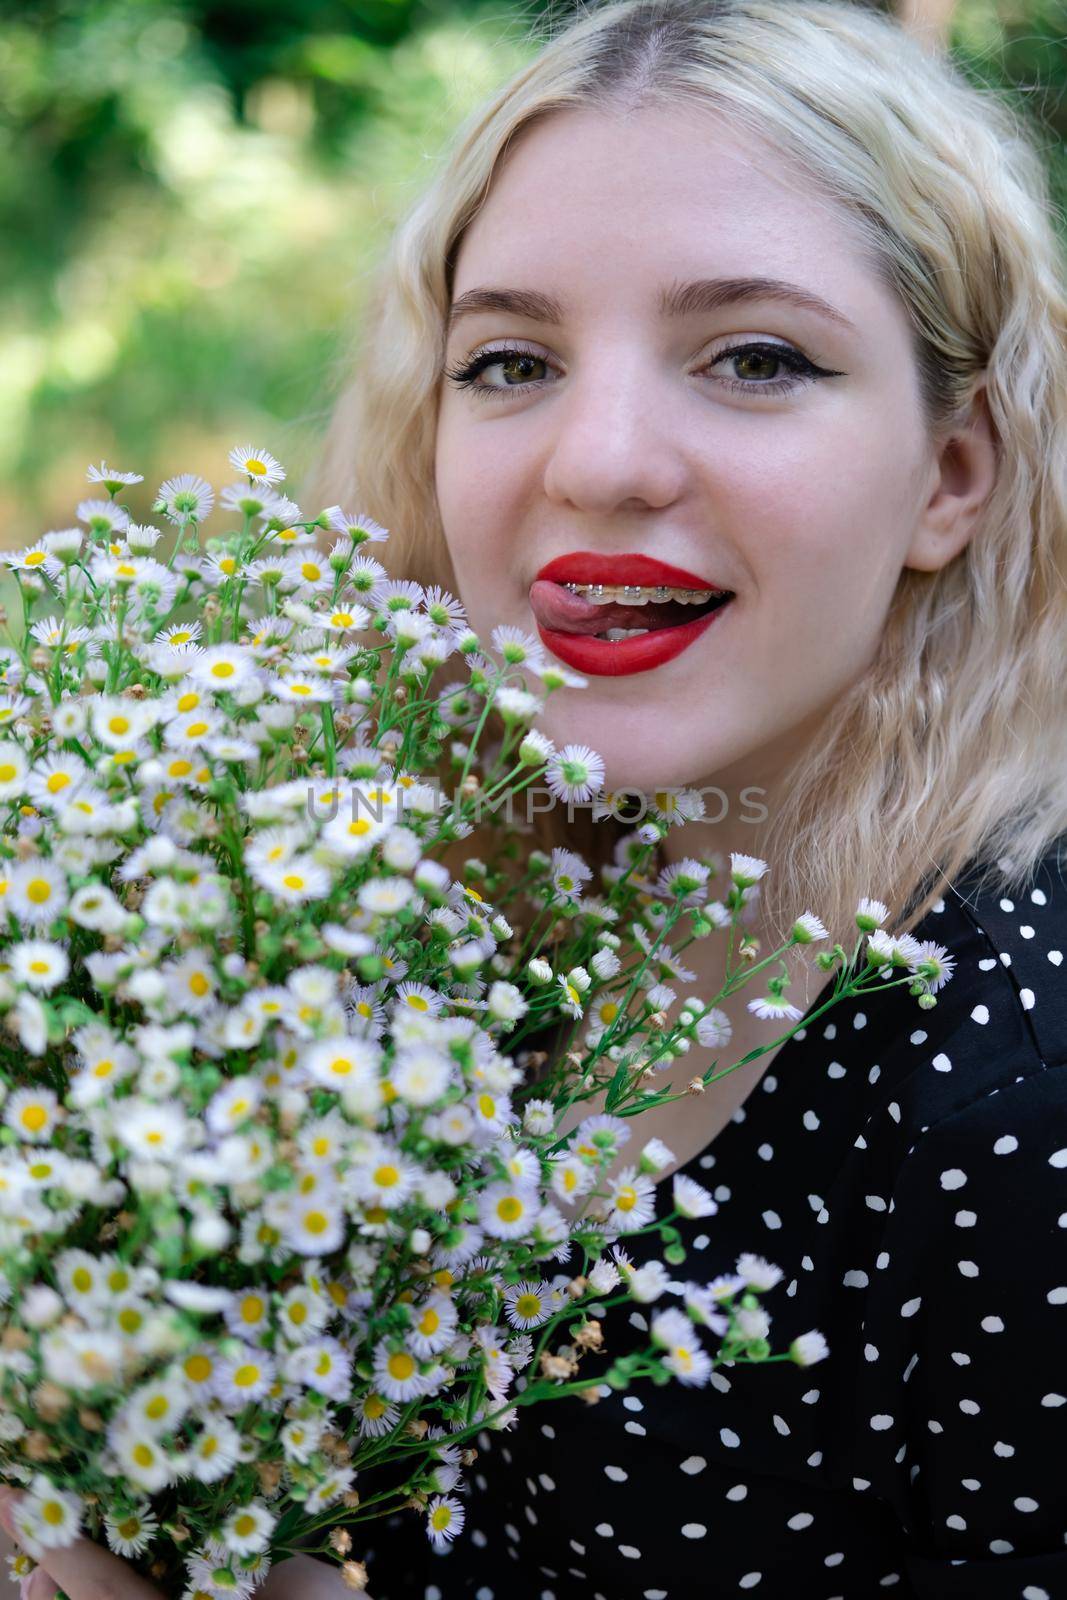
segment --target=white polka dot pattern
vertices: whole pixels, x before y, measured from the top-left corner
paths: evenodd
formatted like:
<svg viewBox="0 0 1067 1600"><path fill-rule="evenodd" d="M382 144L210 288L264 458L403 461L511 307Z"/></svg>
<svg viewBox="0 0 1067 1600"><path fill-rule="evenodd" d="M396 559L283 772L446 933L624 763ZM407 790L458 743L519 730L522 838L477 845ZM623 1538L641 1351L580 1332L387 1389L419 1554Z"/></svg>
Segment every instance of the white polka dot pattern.
<svg viewBox="0 0 1067 1600"><path fill-rule="evenodd" d="M1067 1475L1054 1466L1063 1460L1067 1301L1067 988L1060 968L1067 945L1067 865L1061 878L1051 851L1032 884L1007 895L958 883L912 932L946 946L958 965L931 1012L919 1012L902 988L842 1004L784 1047L757 1093L684 1171L699 1179L714 1166L716 1218L676 1222L687 1256L671 1277L702 1282L733 1267L741 1250L761 1250L784 1270L783 1284L763 1297L775 1352L812 1326L826 1333L831 1355L810 1375L790 1363L720 1368L705 1387L637 1385L622 1395L602 1384L595 1406L570 1398L545 1407L554 1427L541 1429L522 1411L516 1430L477 1434L479 1480L466 1501L467 1529L444 1554L434 1554L413 1514L351 1526L356 1554L366 1548L373 1600L693 1600L750 1593L776 1600L866 1600L882 1591L927 1600L1067 1597ZM618 1356L646 1346L649 1311L619 1306L602 1318L609 1354L586 1358L590 1383ZM625 1240L636 1262L662 1258L657 1234ZM657 1186L658 1216L670 1213L669 1184Z"/></svg>

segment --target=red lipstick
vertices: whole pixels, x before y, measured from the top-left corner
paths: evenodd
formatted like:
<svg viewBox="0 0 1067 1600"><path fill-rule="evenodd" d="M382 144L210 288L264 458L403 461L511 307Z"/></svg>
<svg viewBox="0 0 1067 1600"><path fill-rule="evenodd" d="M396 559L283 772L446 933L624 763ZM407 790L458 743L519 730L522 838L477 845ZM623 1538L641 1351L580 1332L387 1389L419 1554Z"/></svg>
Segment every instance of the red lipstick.
<svg viewBox="0 0 1067 1600"><path fill-rule="evenodd" d="M685 570L641 554L609 555L577 551L555 558L536 573L537 578L562 583L599 583L616 585L663 586L683 588L726 590L727 586L695 575Z"/></svg>
<svg viewBox="0 0 1067 1600"><path fill-rule="evenodd" d="M565 584L654 587L717 590L730 597L692 620L676 621L672 625L649 628L644 634L619 640L599 639L590 631L572 632L543 623L535 616L538 634L545 646L569 667L592 676L623 676L651 670L677 657L707 631L735 597L725 587L684 569L640 554L609 555L578 551L555 558L538 571L534 585Z"/></svg>

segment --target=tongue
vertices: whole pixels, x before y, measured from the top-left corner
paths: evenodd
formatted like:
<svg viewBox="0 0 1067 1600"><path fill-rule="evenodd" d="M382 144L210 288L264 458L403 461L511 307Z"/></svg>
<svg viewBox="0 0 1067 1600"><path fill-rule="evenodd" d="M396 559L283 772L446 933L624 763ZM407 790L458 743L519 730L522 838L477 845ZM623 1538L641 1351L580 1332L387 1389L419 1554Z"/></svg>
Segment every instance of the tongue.
<svg viewBox="0 0 1067 1600"><path fill-rule="evenodd" d="M529 591L530 605L537 620L543 627L573 634L594 634L613 628L662 628L694 620L708 609L673 601L635 606L612 602L599 604L552 581L535 579Z"/></svg>

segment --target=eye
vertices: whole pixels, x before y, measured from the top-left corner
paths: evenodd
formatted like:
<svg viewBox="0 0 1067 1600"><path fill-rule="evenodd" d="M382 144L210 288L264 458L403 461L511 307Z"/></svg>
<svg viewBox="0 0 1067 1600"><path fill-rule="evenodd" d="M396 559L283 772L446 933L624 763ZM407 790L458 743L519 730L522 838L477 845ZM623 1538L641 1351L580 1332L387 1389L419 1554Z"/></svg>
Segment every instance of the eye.
<svg viewBox="0 0 1067 1600"><path fill-rule="evenodd" d="M818 366L789 344L766 341L749 341L734 345L716 354L701 370L708 371L725 362L743 363L747 366L785 368L787 377L752 376L715 378L714 382L734 393L784 394L816 380L845 374ZM543 381L526 377L532 367L552 368L548 358L518 346L506 346L499 349L477 351L464 363L445 370L444 376L459 389L481 396L523 394L542 386ZM490 384L478 381L481 374L494 368L522 368L524 375L518 383Z"/></svg>

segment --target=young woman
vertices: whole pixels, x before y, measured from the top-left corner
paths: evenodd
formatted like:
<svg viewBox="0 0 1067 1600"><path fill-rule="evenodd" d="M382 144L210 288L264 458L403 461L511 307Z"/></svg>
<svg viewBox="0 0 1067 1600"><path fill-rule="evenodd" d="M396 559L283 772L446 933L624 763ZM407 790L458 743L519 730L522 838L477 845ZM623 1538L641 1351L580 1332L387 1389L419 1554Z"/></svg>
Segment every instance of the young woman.
<svg viewBox="0 0 1067 1600"><path fill-rule="evenodd" d="M1049 1596L1067 1591L1063 1323L1067 1315L1067 892L1060 861L1067 825L1067 287L1039 154L1013 115L877 13L830 0L624 0L583 13L470 119L385 260L354 387L339 405L313 502L348 500L390 527L394 571L457 589L477 632L510 622L586 680L552 697L539 725L557 742L586 742L605 758L609 789L702 788L715 818L671 830L662 860L746 853L771 863L748 930L771 950L809 907L851 951L859 899L879 896L889 930L940 943L956 969L929 1012L897 990L818 1014L828 994L801 957L789 964L811 1023L790 1043L734 1000L728 1048L688 1055L675 1087L709 1064L766 1048L747 1068L643 1121L682 1168L714 1189L718 1215L681 1230L694 1275L733 1272L740 1251L763 1250L782 1280L766 1297L775 1349L812 1325L826 1332L831 1356L809 1375L791 1365L719 1371L705 1388L652 1388L542 1408L511 1434L481 1433L463 1534L437 1557L411 1514L352 1527L375 1600L687 1600L696 1595L862 1600L884 1588L922 1597ZM77 1546L48 1568L73 1600L150 1594L106 1553ZM303 1557L274 1568L265 1595L345 1593L329 1569ZM679 983L709 1000L723 987L723 950L708 939L687 949ZM609 863L624 830L610 821L581 829L555 813L546 828ZM638 1308L603 1322L610 1358L645 1334ZM631 591L606 607L591 584L694 590L666 606Z"/></svg>

